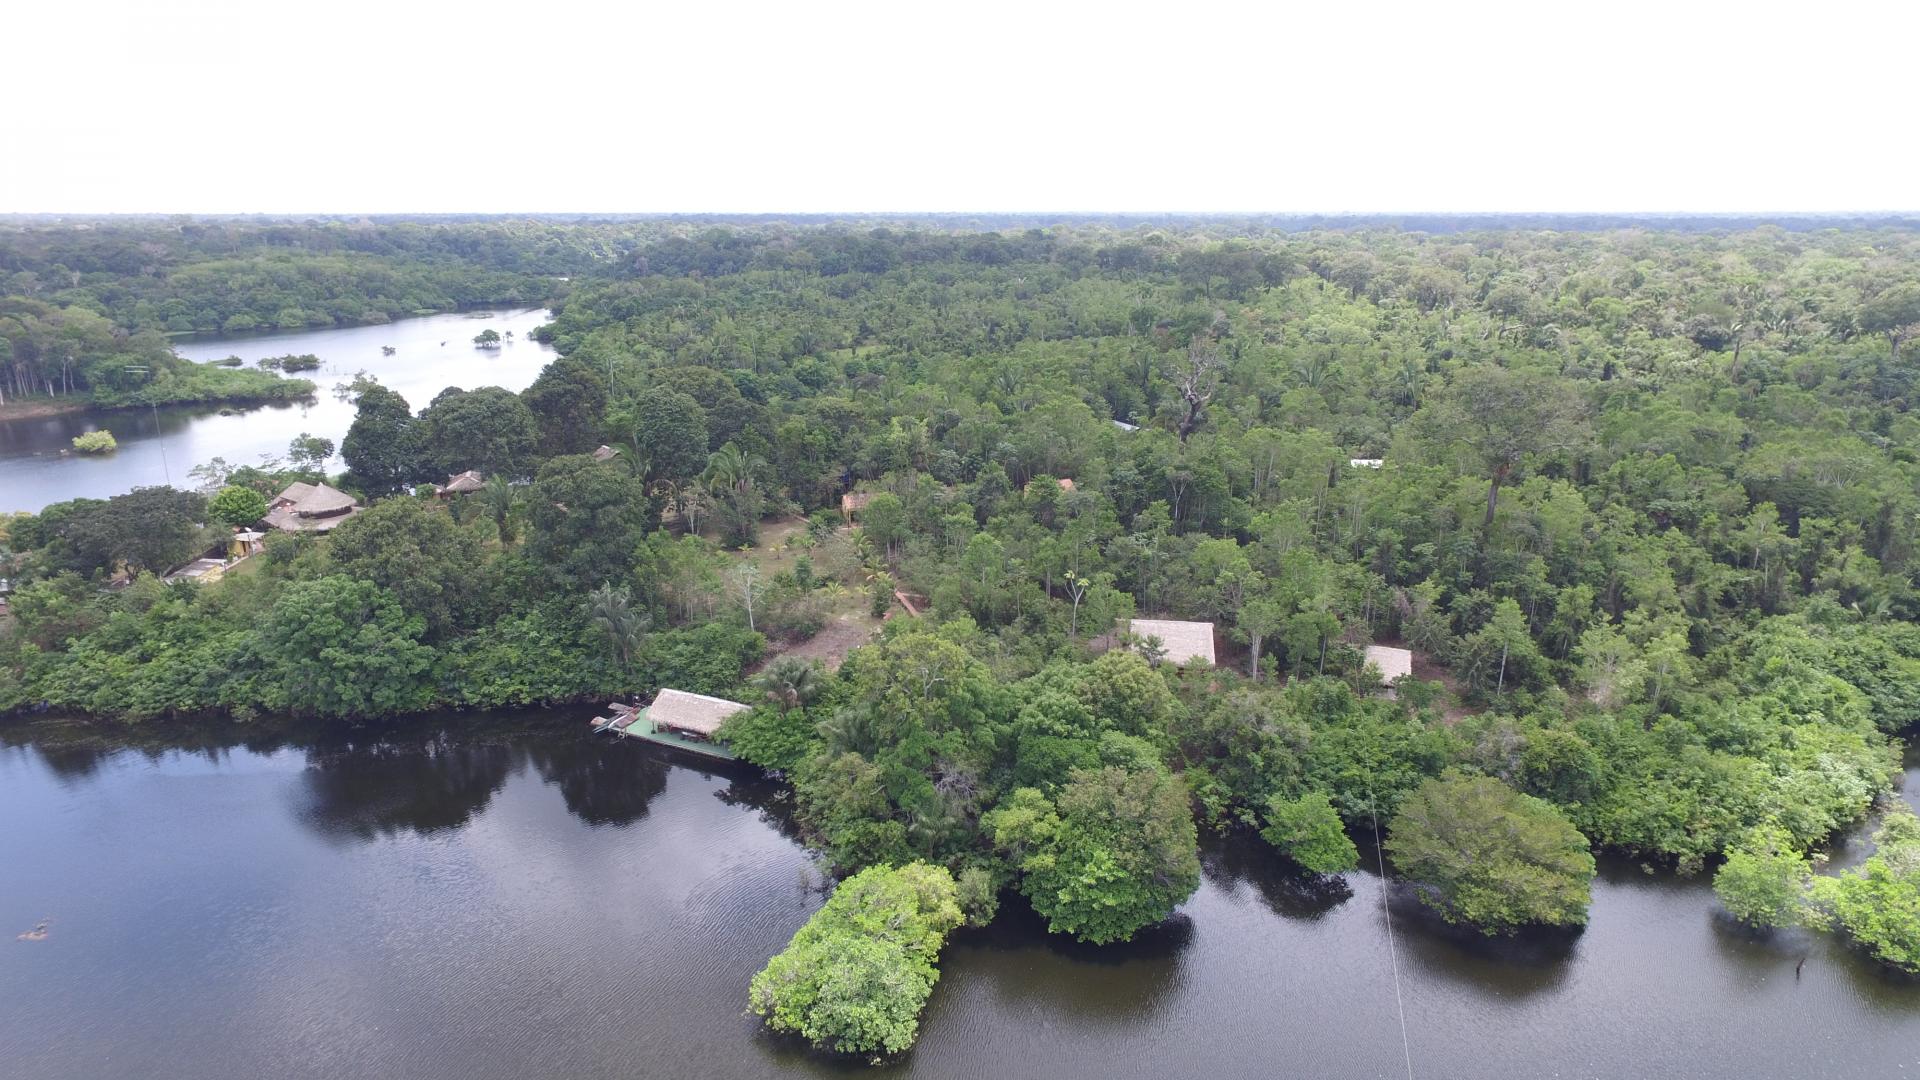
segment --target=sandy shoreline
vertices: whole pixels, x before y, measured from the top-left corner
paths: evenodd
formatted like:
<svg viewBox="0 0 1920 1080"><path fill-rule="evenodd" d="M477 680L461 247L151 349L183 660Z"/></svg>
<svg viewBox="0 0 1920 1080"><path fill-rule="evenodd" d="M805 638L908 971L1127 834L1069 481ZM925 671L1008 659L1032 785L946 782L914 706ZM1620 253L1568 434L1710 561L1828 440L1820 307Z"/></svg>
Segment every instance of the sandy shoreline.
<svg viewBox="0 0 1920 1080"><path fill-rule="evenodd" d="M58 400L32 399L21 402L11 402L0 406L0 421L43 418L84 411L95 406L83 400Z"/></svg>

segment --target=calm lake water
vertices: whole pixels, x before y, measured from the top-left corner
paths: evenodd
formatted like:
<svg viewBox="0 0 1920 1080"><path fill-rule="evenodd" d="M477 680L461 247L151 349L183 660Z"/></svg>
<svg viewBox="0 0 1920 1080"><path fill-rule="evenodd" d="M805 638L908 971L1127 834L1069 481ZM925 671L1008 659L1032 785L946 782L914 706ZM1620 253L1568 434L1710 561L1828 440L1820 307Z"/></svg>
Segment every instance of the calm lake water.
<svg viewBox="0 0 1920 1080"><path fill-rule="evenodd" d="M316 383L316 394L310 402L245 409L217 406L179 406L154 410L90 411L40 419L0 421L0 512L37 511L49 503L80 497L104 498L142 486L167 483L189 488L187 470L221 456L232 465L259 465L262 456L285 458L289 441L303 432L340 442L354 418L354 406L333 396L332 388L364 370L403 395L417 412L448 386L524 389L557 354L527 335L548 319L546 309L532 308L428 316L376 326L180 340L174 349L187 360L210 361L238 354L249 366L262 357L313 354L322 359L322 369L296 375ZM73 436L103 427L114 432L119 451L99 457L71 454ZM471 338L487 328L514 333L514 342L497 350L476 350ZM381 346L394 346L395 355L384 356ZM331 468L344 468L336 456Z"/></svg>
<svg viewBox="0 0 1920 1080"><path fill-rule="evenodd" d="M1016 900L988 932L961 932L949 946L916 1050L880 1070L821 1058L763 1032L743 1011L746 982L822 901L802 884L810 861L784 825L782 790L747 771L684 768L651 746L584 735L580 718L463 718L384 732L142 729L134 746L57 724L0 727L0 1073L16 1078L408 1076L418 1078L875 1076L1103 1078L1401 1077L1406 1075L1378 877L1350 874L1351 894L1320 894L1281 873L1257 841L1210 841L1204 885L1171 922L1126 947L1085 948L1048 937ZM1591 927L1577 936L1492 946L1446 934L1397 891L1393 903L1411 1057L1419 1077L1850 1077L1920 1075L1920 985L1889 977L1823 935L1754 940L1717 919L1707 884L1613 864L1596 884ZM11 939L49 919L42 941Z"/></svg>

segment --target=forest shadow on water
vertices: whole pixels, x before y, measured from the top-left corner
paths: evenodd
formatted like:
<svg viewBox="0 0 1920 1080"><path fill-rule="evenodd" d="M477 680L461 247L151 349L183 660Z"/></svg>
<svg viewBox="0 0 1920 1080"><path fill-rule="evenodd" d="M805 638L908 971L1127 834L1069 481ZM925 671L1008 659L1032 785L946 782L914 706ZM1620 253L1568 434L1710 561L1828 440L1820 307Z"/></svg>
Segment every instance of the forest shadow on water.
<svg viewBox="0 0 1920 1080"><path fill-rule="evenodd" d="M1248 830L1234 830L1204 841L1201 848L1202 873L1207 880L1229 890L1242 885L1252 888L1269 910L1285 919L1306 921L1319 920L1353 898L1353 890L1342 875L1319 875L1304 871L1275 856L1273 848Z"/></svg>

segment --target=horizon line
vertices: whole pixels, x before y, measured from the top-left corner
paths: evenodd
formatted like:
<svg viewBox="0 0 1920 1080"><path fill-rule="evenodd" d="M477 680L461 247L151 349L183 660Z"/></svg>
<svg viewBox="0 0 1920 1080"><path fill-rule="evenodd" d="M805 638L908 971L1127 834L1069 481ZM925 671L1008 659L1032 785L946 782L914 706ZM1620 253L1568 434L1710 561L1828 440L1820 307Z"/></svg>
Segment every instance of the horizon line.
<svg viewBox="0 0 1920 1080"><path fill-rule="evenodd" d="M233 217L398 217L449 216L488 217L948 217L979 216L1042 217L1532 217L1606 216L1610 217L1920 217L1920 209L1622 210L1598 209L1505 210L1395 209L1383 210L1196 210L1162 209L1101 210L990 209L746 210L522 210L407 209L403 210L0 210L0 218Z"/></svg>

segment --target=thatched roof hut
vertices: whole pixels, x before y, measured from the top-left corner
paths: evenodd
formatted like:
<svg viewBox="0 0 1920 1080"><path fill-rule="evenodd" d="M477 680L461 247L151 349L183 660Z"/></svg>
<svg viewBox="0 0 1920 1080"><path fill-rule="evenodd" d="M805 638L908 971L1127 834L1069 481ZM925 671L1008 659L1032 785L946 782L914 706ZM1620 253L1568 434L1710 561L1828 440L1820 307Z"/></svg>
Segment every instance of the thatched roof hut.
<svg viewBox="0 0 1920 1080"><path fill-rule="evenodd" d="M854 515L866 509L874 497L872 492L850 492L842 496L841 505L842 515L850 521Z"/></svg>
<svg viewBox="0 0 1920 1080"><path fill-rule="evenodd" d="M714 697L671 689L661 689L644 713L656 730L664 729L711 739L728 716L750 709L748 705Z"/></svg>
<svg viewBox="0 0 1920 1080"><path fill-rule="evenodd" d="M265 521L271 527L284 531L304 531L327 532L362 508L352 496L324 483L312 484L296 482L285 489L270 502Z"/></svg>
<svg viewBox="0 0 1920 1080"><path fill-rule="evenodd" d="M1174 664L1185 665L1198 662L1210 667L1215 665L1214 626L1211 622L1135 619L1129 623L1129 631L1138 642L1156 636L1165 648L1165 658Z"/></svg>
<svg viewBox="0 0 1920 1080"><path fill-rule="evenodd" d="M442 497L475 493L485 488L483 474L475 470L468 470L461 473L450 476L447 484L436 486L436 493Z"/></svg>

